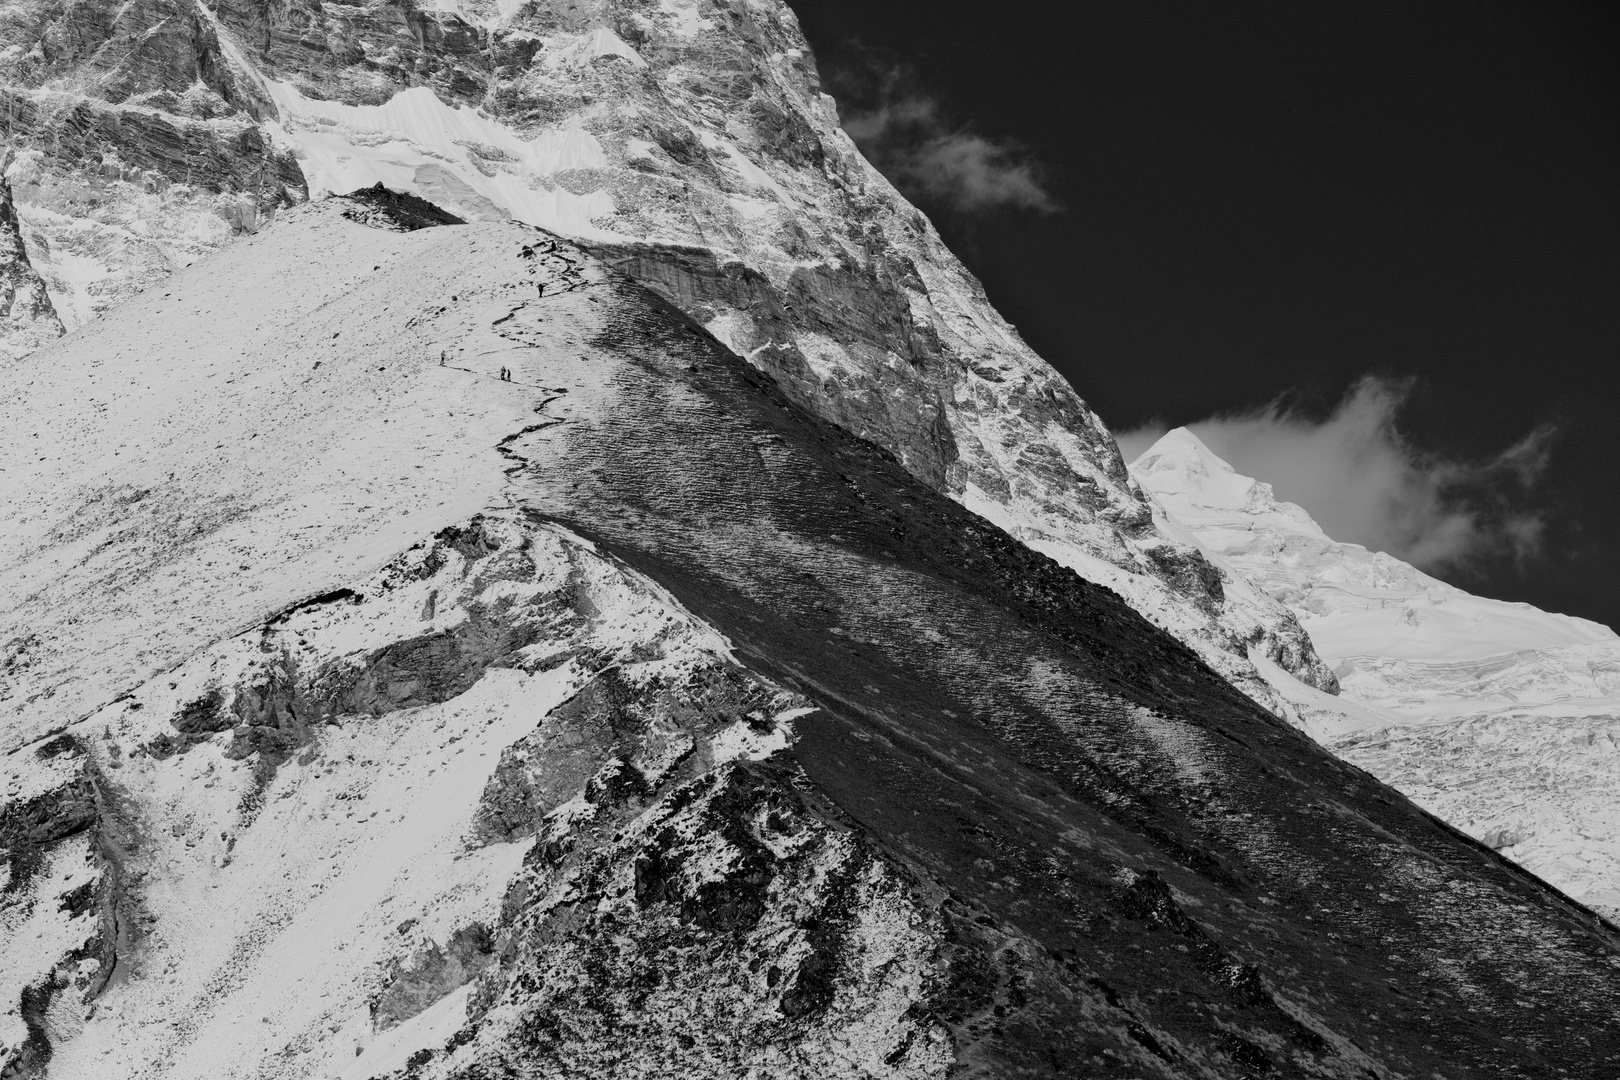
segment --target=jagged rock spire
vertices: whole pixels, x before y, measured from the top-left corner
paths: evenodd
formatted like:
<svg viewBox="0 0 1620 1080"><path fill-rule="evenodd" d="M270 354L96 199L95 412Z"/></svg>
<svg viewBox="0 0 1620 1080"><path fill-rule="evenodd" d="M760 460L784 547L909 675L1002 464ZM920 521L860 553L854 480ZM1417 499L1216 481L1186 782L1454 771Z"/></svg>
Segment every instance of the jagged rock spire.
<svg viewBox="0 0 1620 1080"><path fill-rule="evenodd" d="M44 282L31 263L23 239L10 185L2 171L11 157L7 153L7 159L0 167L0 323L5 328L0 338L6 349L14 354L30 351L64 334L63 324L53 305Z"/></svg>

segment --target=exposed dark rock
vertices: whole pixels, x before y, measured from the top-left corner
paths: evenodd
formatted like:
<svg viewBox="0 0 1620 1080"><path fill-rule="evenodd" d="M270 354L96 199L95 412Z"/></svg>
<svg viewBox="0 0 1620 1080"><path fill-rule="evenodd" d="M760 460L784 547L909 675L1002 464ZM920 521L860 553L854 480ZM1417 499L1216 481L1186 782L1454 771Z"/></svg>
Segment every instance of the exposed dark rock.
<svg viewBox="0 0 1620 1080"><path fill-rule="evenodd" d="M921 281L901 263L899 273L887 265L823 264L795 269L783 288L740 261L723 261L710 249L651 243L623 244L593 243L589 250L612 266L661 295L683 311L705 321L724 311L740 315L749 329L735 345L755 364L775 376L783 390L797 403L894 452L910 471L939 491L948 488L948 471L959 455L939 391L906 368L936 365L942 360L937 336L914 323L902 282L920 291ZM803 332L824 334L873 361L865 374L847 373L842 381L825 382L813 373L794 340ZM883 362L885 356L904 361L900 369Z"/></svg>
<svg viewBox="0 0 1620 1080"><path fill-rule="evenodd" d="M26 1032L26 1038L16 1055L0 1073L0 1080L44 1080L53 1051L46 1028L46 1015L54 988L31 985L21 991L20 1012Z"/></svg>
<svg viewBox="0 0 1620 1080"><path fill-rule="evenodd" d="M51 738L40 744L35 751L35 756L41 759L46 760L64 755L78 755L84 753L83 745L77 737L71 734L64 733Z"/></svg>
<svg viewBox="0 0 1620 1080"><path fill-rule="evenodd" d="M632 687L614 670L604 671L567 702L552 711L538 730L506 749L483 793L477 827L479 837L489 841L506 841L532 835L552 810L577 793L605 808L647 795L670 774L690 775L698 763L687 762L696 745L694 737L739 722L766 704L774 691L729 669L698 670L679 682Z"/></svg>
<svg viewBox="0 0 1620 1080"><path fill-rule="evenodd" d="M465 224L464 220L417 196L388 189L380 182L372 186L334 197L351 205L343 213L344 217L372 227L404 232L436 226Z"/></svg>
<svg viewBox="0 0 1620 1080"><path fill-rule="evenodd" d="M200 697L185 704L177 714L172 722L176 730L186 735L208 734L229 730L232 726L232 719L225 711L225 694L216 686Z"/></svg>
<svg viewBox="0 0 1620 1080"><path fill-rule="evenodd" d="M610 760L585 783L582 795L585 801L600 806L620 804L633 798L644 797L650 790L644 775L636 766L615 758Z"/></svg>
<svg viewBox="0 0 1620 1080"><path fill-rule="evenodd" d="M343 587L318 594L292 605L266 621L266 627L275 628L297 613L324 606L343 602L360 603L364 602L364 597L351 588Z"/></svg>
<svg viewBox="0 0 1620 1080"><path fill-rule="evenodd" d="M777 1075L800 1075L803 1062L838 1060L827 1040L845 1031L865 1040L850 1009L884 986L898 988L926 967L934 944L924 920L908 927L901 912L917 911L910 893L840 828L830 828L775 775L732 767L661 790L660 802L644 812L635 806L597 816L594 840L555 860L538 843L511 895L501 930L500 963L482 978L472 1011L475 1021L499 1004L519 1008L518 1022L482 1029L475 1023L457 1043L475 1048L484 1059L548 1062L538 1075L606 1075L619 1063L653 1074L709 1073L718 1062L763 1064ZM942 1061L943 1031L921 1014L905 1014L902 997L879 1005L897 1027L875 1058ZM774 843L768 847L753 834L768 819ZM568 898L557 903L555 887L569 881ZM884 958L874 972L869 950ZM479 1075L475 1067L453 1075Z"/></svg>
<svg viewBox="0 0 1620 1080"><path fill-rule="evenodd" d="M261 70L273 77L295 77L309 96L381 105L399 90L426 83L448 102L477 105L487 87L487 69L491 56L508 65L523 62L525 44L474 25L455 12L426 10L415 4L352 6L300 0L270 6L248 0L224 0L211 6L217 18L252 55Z"/></svg>
<svg viewBox="0 0 1620 1080"><path fill-rule="evenodd" d="M391 571L404 580L423 580L441 571L452 556L462 562L461 580L475 590L464 602L466 616L447 629L432 631L355 654L309 664L301 658L296 617L330 604L364 602L359 594L344 589L305 601L267 621L260 633L259 660L228 693L213 691L202 701L188 705L174 724L188 740L204 739L209 732L230 729L233 737L225 753L232 758L258 757L274 766L311 741L316 727L343 715L375 715L447 701L467 691L493 666L516 664L522 651L547 633L579 620L568 594L543 594L514 605L510 598L481 599L478 592L504 581L531 581L536 571L532 560L520 550L506 550L475 521L464 528L446 529L427 550L417 549ZM171 753L181 744L152 746L153 753Z"/></svg>
<svg viewBox="0 0 1620 1080"><path fill-rule="evenodd" d="M1212 614L1217 612L1225 598L1220 573L1200 551L1165 545L1148 548L1146 554L1160 569L1166 579L1174 583L1190 596L1196 597Z"/></svg>
<svg viewBox="0 0 1620 1080"><path fill-rule="evenodd" d="M17 1008L28 1035L0 1064L0 1077L42 1078L54 1052L51 1040L67 1020L104 990L130 937L123 923L124 897L122 859L132 840L118 794L106 783L84 745L75 736L61 736L72 741L70 748L50 756L54 768L61 768L65 755L74 758L71 776L62 786L25 801L0 804L0 855L6 862L7 883L0 891L0 911L9 920L47 902L79 927L77 942L22 990ZM65 889L40 876L53 847L71 837L87 836L89 876ZM52 1003L61 995L72 996L59 1008Z"/></svg>
<svg viewBox="0 0 1620 1080"><path fill-rule="evenodd" d="M381 993L370 1007L374 1029L384 1030L398 1025L473 979L493 961L494 944L488 928L476 923L456 931L443 946L431 942L395 967Z"/></svg>
<svg viewBox="0 0 1620 1080"><path fill-rule="evenodd" d="M44 282L29 261L14 203L11 185L0 175L0 320L5 338L16 348L36 347L63 333L63 326L53 306ZM10 158L9 152L0 156L0 174Z"/></svg>
<svg viewBox="0 0 1620 1080"><path fill-rule="evenodd" d="M215 192L239 192L249 195L264 212L308 197L302 172L290 154L274 149L254 120L236 116L199 120L82 98L39 96L0 85L0 109L9 111L15 145L45 151L47 161L69 170L99 170L108 159L116 162L119 177L151 170L172 182L197 186Z"/></svg>
<svg viewBox="0 0 1620 1080"><path fill-rule="evenodd" d="M9 875L2 893L8 894L22 892L42 866L47 849L60 841L90 829L97 821L96 793L91 778L82 772L64 785L21 802L9 802L0 806L0 850L9 865Z"/></svg>
<svg viewBox="0 0 1620 1080"><path fill-rule="evenodd" d="M825 164L826 153L813 127L796 111L790 112L766 97L762 96L755 99L750 109L753 128L762 134L761 144L768 152L794 166L820 168Z"/></svg>

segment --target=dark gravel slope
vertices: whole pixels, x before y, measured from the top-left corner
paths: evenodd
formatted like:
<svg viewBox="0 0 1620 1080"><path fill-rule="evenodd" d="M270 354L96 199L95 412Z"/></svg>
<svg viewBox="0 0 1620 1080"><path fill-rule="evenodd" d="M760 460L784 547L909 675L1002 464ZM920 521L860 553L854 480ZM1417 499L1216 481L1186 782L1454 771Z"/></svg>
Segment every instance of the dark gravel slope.
<svg viewBox="0 0 1620 1080"><path fill-rule="evenodd" d="M593 287L604 304L590 344L623 359L592 415L548 433L547 461L515 476L532 514L564 523L655 578L731 637L746 664L811 696L825 711L802 721L794 758L815 790L934 897L950 927L949 976L930 1006L954 1030L961 1065L974 1075L1612 1076L1620 1065L1620 935L1610 926L1260 710L1107 590L1086 582L916 482L883 451L809 416L663 301L626 282Z"/></svg>

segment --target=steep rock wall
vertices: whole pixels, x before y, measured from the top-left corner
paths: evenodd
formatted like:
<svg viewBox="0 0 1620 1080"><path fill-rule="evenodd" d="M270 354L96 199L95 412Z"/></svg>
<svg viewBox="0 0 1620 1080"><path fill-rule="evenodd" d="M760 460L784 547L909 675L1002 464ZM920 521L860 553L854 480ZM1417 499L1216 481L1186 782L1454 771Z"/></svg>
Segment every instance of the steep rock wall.
<svg viewBox="0 0 1620 1080"><path fill-rule="evenodd" d="M0 175L0 324L4 329L3 347L14 354L26 354L62 334L63 326L53 307L45 284L31 263L23 240L10 184Z"/></svg>

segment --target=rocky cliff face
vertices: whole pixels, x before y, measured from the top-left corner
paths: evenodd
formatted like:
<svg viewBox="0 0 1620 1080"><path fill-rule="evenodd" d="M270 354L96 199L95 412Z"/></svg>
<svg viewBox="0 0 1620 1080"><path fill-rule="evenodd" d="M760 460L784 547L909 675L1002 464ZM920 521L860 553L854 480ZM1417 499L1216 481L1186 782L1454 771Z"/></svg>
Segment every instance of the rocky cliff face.
<svg viewBox="0 0 1620 1080"><path fill-rule="evenodd" d="M261 121L273 111L255 77L243 66L206 8L179 0L130 3L15 3L0 11L0 96L8 145L17 152L5 172L14 188L31 260L49 288L59 314L70 330L260 223L278 206L306 197L304 179L290 154L275 149Z"/></svg>
<svg viewBox="0 0 1620 1080"><path fill-rule="evenodd" d="M413 228L439 215L404 198L373 192L305 207L2 373L20 389L0 402L0 531L5 753L0 759L0 1070L27 1077L866 1077L1138 1075L1147 1077L1608 1076L1620 1057L1620 944L1612 928L1267 714L1131 608L923 484L886 451L815 415L670 304L559 238L514 222Z"/></svg>
<svg viewBox="0 0 1620 1080"><path fill-rule="evenodd" d="M60 336L63 326L53 307L45 285L29 260L20 229L10 185L0 176L0 313L0 324L4 329L4 339L0 345L13 355L23 355Z"/></svg>
<svg viewBox="0 0 1620 1080"><path fill-rule="evenodd" d="M1120 591L1258 700L1286 709L1248 663L1251 652L1330 693L1336 684L1291 613L1263 594L1228 586L1194 546L1168 534L1127 475L1110 436L1071 388L1025 346L930 227L862 158L840 128L791 11L784 4L699 0L547 0L513 9L472 0L458 5L278 3L85 0L9 8L0 36L12 137L26 149L13 170L31 253L69 325L76 325L310 193L352 190L379 182L420 195L469 220L516 218L578 237L602 258L661 294L777 382L795 402L892 452L910 473L1090 579Z"/></svg>

